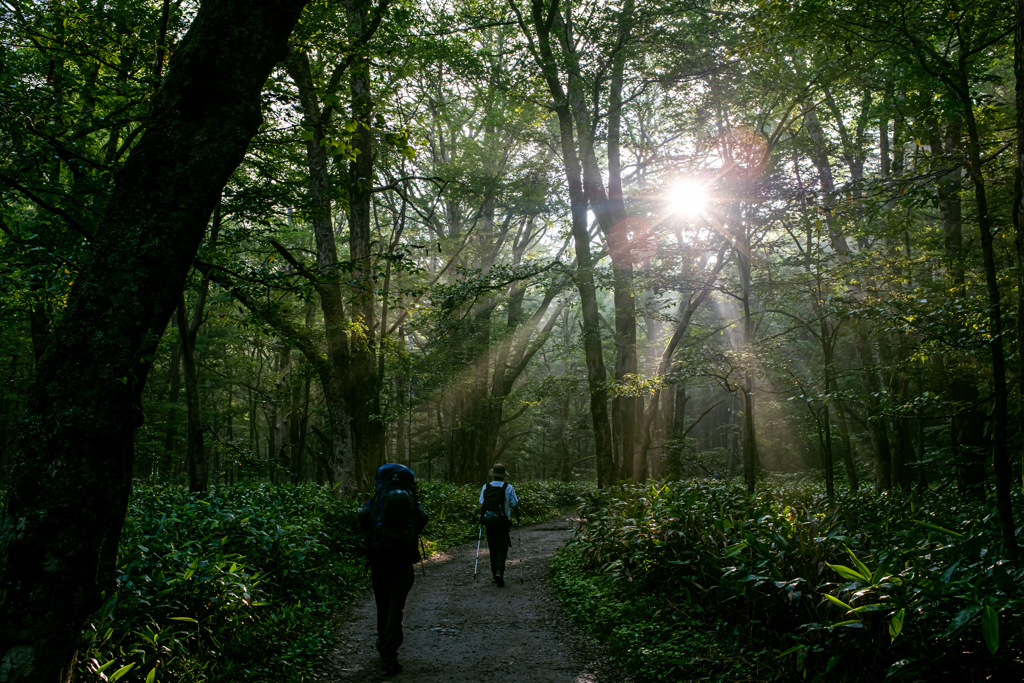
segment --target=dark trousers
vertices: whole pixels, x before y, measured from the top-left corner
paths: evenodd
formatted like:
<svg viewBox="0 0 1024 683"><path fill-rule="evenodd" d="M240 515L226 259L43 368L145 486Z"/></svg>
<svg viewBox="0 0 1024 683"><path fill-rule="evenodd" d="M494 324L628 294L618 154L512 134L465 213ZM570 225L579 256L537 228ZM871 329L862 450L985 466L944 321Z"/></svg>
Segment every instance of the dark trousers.
<svg viewBox="0 0 1024 683"><path fill-rule="evenodd" d="M377 622L378 648L383 659L392 659L396 657L399 648L404 641L403 622L404 609L408 593L414 584L415 576L413 564L396 564L374 563L371 566L371 578L377 609Z"/></svg>
<svg viewBox="0 0 1024 683"><path fill-rule="evenodd" d="M489 552L491 571L492 575L499 573L504 574L505 566L510 545L510 523L503 520L486 525L487 540Z"/></svg>

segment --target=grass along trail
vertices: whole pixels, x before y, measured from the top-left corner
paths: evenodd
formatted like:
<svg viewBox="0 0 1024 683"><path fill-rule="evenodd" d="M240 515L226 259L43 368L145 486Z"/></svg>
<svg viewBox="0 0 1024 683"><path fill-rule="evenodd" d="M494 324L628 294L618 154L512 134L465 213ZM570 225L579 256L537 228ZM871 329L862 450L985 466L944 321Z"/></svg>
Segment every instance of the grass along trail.
<svg viewBox="0 0 1024 683"><path fill-rule="evenodd" d="M610 663L597 644L572 624L547 583L548 560L571 534L572 517L566 516L514 531L506 572L506 588L497 588L491 581L485 540L481 545L479 571L475 581L472 572L477 543L462 545L425 562L425 573L417 565L416 582L407 601L405 616L405 641L398 655L405 671L389 678L380 673L378 654L375 650L375 605L370 592L356 599L344 615L337 646L319 680L325 682L397 680L421 683L436 683L452 681L490 683L620 683L630 680Z"/></svg>

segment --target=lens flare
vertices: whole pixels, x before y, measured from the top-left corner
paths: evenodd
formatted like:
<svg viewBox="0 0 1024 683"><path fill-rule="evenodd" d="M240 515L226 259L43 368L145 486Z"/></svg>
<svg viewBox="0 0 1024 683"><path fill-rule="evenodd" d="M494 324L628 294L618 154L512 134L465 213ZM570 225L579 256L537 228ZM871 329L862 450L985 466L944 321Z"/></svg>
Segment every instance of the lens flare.
<svg viewBox="0 0 1024 683"><path fill-rule="evenodd" d="M705 208L707 201L706 187L701 183L690 180L678 181L667 193L672 212L686 216L695 216L701 213Z"/></svg>

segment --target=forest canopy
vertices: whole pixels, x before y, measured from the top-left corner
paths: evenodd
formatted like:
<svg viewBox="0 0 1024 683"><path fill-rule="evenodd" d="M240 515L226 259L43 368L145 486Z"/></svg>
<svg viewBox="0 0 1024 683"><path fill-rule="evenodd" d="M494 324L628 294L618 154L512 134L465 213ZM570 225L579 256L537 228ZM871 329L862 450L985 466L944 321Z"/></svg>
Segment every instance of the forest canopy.
<svg viewBox="0 0 1024 683"><path fill-rule="evenodd" d="M1003 557L1018 555L1011 492L1020 488L1024 408L1024 31L1020 1L644 0L370 1L0 0L0 487L7 499L0 536L1 615L14 613L46 554L81 526L85 535L63 551L51 587L73 575L83 591L65 625L44 637L67 643L108 586L133 486L183 485L196 494L235 484L314 484L347 501L368 490L381 463L403 462L427 480L479 485L499 461L517 478L594 482L599 488L658 480L739 477L751 495L769 473L803 473L824 483L827 494L867 487L887 496L947 488L996 512ZM0 655L25 636L0 627Z"/></svg>

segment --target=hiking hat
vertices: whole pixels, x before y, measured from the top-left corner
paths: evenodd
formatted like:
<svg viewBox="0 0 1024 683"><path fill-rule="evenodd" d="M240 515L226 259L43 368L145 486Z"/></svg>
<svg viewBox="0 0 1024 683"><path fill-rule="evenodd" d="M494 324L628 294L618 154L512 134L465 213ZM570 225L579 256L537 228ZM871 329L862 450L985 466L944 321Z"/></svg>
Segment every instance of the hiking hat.
<svg viewBox="0 0 1024 683"><path fill-rule="evenodd" d="M506 475L506 470L503 464L495 464L493 467L491 472L493 477L503 480Z"/></svg>

